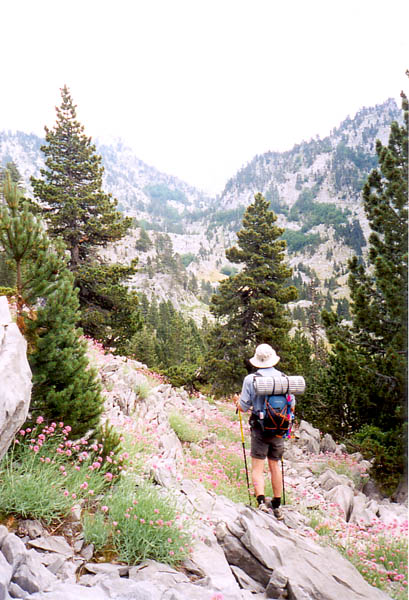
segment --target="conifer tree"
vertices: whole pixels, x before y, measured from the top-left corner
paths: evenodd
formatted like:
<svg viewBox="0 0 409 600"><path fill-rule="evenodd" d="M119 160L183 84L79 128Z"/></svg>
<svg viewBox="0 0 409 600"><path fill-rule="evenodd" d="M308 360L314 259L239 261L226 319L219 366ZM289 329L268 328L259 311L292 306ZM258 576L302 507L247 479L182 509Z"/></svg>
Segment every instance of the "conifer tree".
<svg viewBox="0 0 409 600"><path fill-rule="evenodd" d="M383 407L390 416L402 411L402 403L397 398L404 399L407 375L408 259L408 99L403 94L404 125L400 126L396 121L391 124L389 143L385 146L378 140L376 145L379 167L371 172L363 190L363 199L365 210L372 232L369 238L369 254L368 259L370 268L366 270L356 256L350 263L349 285L352 299L352 310L354 317L354 333L359 346L375 359L378 384L381 389L395 389L395 404Z"/></svg>
<svg viewBox="0 0 409 600"><path fill-rule="evenodd" d="M293 364L288 333L292 325L285 305L297 297L296 287L287 285L293 271L285 262L286 242L280 238L284 231L275 224L277 217L261 194L256 194L254 203L247 208L243 218L243 228L237 233L238 245L226 250L226 257L230 262L244 265L240 272L222 281L216 294L212 296L211 310L217 320L209 339L209 351L204 364L216 393L227 394L237 390L246 372L246 361L259 343L267 343L273 346L281 358L280 364L284 370L291 370Z"/></svg>
<svg viewBox="0 0 409 600"><path fill-rule="evenodd" d="M64 86L61 91L62 99L61 106L56 108L58 121L53 129L46 128L46 144L41 148L45 156L45 168L41 170L41 178L31 178L35 198L41 205L44 217L47 222L49 234L53 237L62 237L70 253L69 266L75 277L75 284L79 289L79 297L82 314L80 323L85 333L101 341L104 345L114 347L117 352L122 351L127 340L140 328L136 297L128 292L125 283L135 271L136 260L129 266L107 264L97 257L96 250L122 238L132 223L131 219L123 217L117 210L117 201L102 190L103 167L101 157L96 154L94 146L76 117L76 107L73 103L68 87Z"/></svg>
<svg viewBox="0 0 409 600"><path fill-rule="evenodd" d="M153 244L146 230L142 227L141 228L139 237L135 243L135 249L139 250L140 251L145 252L149 251Z"/></svg>
<svg viewBox="0 0 409 600"><path fill-rule="evenodd" d="M35 198L43 205L44 216L48 225L48 231L54 236L62 236L70 254L70 265L74 271L79 264L89 258L94 248L121 239L131 224L131 219L122 217L116 208L118 202L102 190L102 179L104 170L101 157L96 154L96 149L84 132L84 127L77 121L76 109L68 89L65 85L61 90L62 101L61 106L56 108L57 120L54 130L46 127L46 144L40 147L45 156L45 168L40 170L42 177L31 179Z"/></svg>
<svg viewBox="0 0 409 600"><path fill-rule="evenodd" d="M389 454L393 457L394 470L402 469L404 464L402 443L406 436L406 415L407 395L408 241L407 237L408 215L408 99L402 94L402 105L404 114L403 125L393 122L390 131L389 143L386 147L378 140L376 146L379 166L371 172L363 190L364 207L372 232L369 239L368 265L363 264L356 256L349 262L350 274L348 282L351 294L352 327L341 326L336 314L323 313L329 340L334 344L328 372L328 398L340 427L348 434L362 427L362 440L368 434L369 446L371 436L379 432L388 433ZM378 461L377 466L387 476L385 465Z"/></svg>
<svg viewBox="0 0 409 600"><path fill-rule="evenodd" d="M65 247L60 241L52 245L43 225L28 209L28 204L21 202L21 194L7 173L4 191L6 205L0 206L0 246L14 264L16 277L17 323L29 342L29 360L33 375L32 399L30 408L33 415L41 415L50 420L59 420L71 425L73 435L82 435L88 430L98 426L103 403L95 371L89 368L85 344L80 338L81 331L75 327L80 314L77 294L73 286L73 276L68 268Z"/></svg>

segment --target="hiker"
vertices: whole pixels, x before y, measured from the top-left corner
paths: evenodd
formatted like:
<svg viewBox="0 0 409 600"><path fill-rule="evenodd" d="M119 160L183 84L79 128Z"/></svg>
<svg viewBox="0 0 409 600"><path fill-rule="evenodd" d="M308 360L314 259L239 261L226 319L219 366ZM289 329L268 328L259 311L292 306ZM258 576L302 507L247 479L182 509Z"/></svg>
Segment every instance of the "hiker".
<svg viewBox="0 0 409 600"><path fill-rule="evenodd" d="M259 508L267 513L271 507L276 519L283 520L283 514L280 507L283 483L280 465L284 450L284 437L272 436L264 432L258 418L264 406L264 400L262 396L256 396L253 383L255 373L247 375L244 379L241 394L234 397L238 411L247 412L250 408L252 412L250 419L252 470L252 478L255 494ZM262 344L257 347L254 356L248 360L257 369L256 373L262 376L271 377L278 377L284 375L274 366L279 362L280 358L269 344ZM273 498L270 506L267 505L264 490L264 465L267 457L273 492ZM291 402L291 411L294 412L295 400L292 395Z"/></svg>

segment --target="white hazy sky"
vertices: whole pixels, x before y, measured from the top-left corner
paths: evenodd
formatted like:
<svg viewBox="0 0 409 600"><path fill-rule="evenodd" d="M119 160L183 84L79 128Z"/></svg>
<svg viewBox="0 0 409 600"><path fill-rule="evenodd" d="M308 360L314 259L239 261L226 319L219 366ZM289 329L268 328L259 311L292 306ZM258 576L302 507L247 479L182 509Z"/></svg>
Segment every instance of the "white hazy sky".
<svg viewBox="0 0 409 600"><path fill-rule="evenodd" d="M295 144L319 135L323 138L348 115L353 116L362 106L374 106L393 96L400 104L399 93L409 87L405 71L409 66L409 2L404 0L37 0L11 0L2 3L0 43L1 61L0 128L44 134L44 125L51 127L55 124L55 106L60 104L60 88L66 83L78 108L78 117L91 137L119 136L131 146L139 158L210 193L221 192L228 178L256 155L271 150L288 150Z"/></svg>

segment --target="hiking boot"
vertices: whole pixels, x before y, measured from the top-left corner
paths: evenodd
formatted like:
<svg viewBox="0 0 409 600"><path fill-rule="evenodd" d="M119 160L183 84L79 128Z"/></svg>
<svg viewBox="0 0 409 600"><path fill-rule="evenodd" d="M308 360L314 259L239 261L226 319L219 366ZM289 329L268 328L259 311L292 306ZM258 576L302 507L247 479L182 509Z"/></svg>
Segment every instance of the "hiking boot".
<svg viewBox="0 0 409 600"><path fill-rule="evenodd" d="M270 512L269 508L265 502L262 502L258 505L258 509L264 512L268 513Z"/></svg>
<svg viewBox="0 0 409 600"><path fill-rule="evenodd" d="M273 513L277 520L282 520L284 519L284 515L281 508L279 507L273 509Z"/></svg>

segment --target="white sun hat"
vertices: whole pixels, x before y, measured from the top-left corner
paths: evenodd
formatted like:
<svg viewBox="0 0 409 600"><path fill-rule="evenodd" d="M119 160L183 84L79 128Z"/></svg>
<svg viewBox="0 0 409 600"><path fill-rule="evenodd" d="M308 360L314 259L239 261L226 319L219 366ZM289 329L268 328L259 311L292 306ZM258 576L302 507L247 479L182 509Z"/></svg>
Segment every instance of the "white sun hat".
<svg viewBox="0 0 409 600"><path fill-rule="evenodd" d="M249 359L250 363L254 366L258 368L265 368L272 367L279 362L280 358L275 351L270 345L266 344L262 344L256 347L255 353L253 357Z"/></svg>

